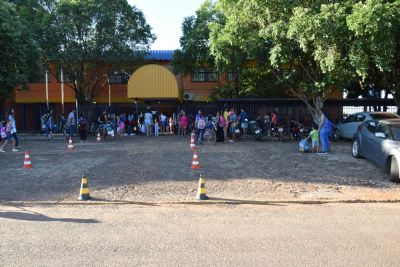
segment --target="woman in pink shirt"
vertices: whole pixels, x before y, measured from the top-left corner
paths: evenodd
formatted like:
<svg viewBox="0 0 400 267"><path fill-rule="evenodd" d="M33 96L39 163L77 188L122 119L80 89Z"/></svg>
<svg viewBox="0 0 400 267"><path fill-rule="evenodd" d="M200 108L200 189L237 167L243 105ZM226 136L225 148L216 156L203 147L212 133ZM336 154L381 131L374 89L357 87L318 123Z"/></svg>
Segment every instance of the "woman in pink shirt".
<svg viewBox="0 0 400 267"><path fill-rule="evenodd" d="M180 122L181 127L183 130L183 135L185 136L186 134L186 130L188 126L188 119L185 112L184 111L181 117Z"/></svg>

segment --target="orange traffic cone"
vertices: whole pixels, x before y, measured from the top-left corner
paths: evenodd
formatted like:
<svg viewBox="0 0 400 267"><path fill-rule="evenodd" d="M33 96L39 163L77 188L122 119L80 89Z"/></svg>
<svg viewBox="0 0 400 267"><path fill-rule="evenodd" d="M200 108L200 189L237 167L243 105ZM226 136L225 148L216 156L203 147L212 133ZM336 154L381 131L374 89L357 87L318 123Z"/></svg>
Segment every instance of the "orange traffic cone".
<svg viewBox="0 0 400 267"><path fill-rule="evenodd" d="M195 149L194 152L192 164L192 169L199 169L201 168L199 163L198 158L197 149Z"/></svg>
<svg viewBox="0 0 400 267"><path fill-rule="evenodd" d="M196 149L195 140L195 135L193 132L191 135L191 140L190 149Z"/></svg>
<svg viewBox="0 0 400 267"><path fill-rule="evenodd" d="M32 168L32 164L30 158L29 153L26 149L25 154L24 163L23 168Z"/></svg>
<svg viewBox="0 0 400 267"><path fill-rule="evenodd" d="M72 142L72 138L70 138L68 144L68 152L72 152L74 148L74 146Z"/></svg>
<svg viewBox="0 0 400 267"><path fill-rule="evenodd" d="M101 139L99 131L97 134L96 142L99 143L101 142Z"/></svg>

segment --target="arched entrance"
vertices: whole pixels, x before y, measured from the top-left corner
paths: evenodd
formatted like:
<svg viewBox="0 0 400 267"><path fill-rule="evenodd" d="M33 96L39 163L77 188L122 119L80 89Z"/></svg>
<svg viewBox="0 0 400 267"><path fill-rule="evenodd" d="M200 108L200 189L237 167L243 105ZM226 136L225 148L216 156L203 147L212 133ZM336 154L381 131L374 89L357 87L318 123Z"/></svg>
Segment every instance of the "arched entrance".
<svg viewBox="0 0 400 267"><path fill-rule="evenodd" d="M139 68L133 73L128 82L128 98L130 98L140 102L150 107L158 112L166 112L171 113L176 112L178 107L182 101L182 93L178 85L175 75L170 70L163 66L154 64L150 64Z"/></svg>

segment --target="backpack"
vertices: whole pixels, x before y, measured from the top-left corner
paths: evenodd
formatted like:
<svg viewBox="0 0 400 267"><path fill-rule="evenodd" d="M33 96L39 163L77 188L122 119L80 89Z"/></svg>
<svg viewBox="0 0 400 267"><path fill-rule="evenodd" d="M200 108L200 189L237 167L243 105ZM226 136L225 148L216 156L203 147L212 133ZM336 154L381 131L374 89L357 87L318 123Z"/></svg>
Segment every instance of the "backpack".
<svg viewBox="0 0 400 267"><path fill-rule="evenodd" d="M219 126L223 128L227 125L227 123L224 117L222 116L220 116L219 119Z"/></svg>
<svg viewBox="0 0 400 267"><path fill-rule="evenodd" d="M206 125L206 123L204 119L205 118L201 118L201 116L197 124L197 128L200 129L204 129Z"/></svg>
<svg viewBox="0 0 400 267"><path fill-rule="evenodd" d="M0 135L1 139L5 139L7 136L6 132L6 128L4 125L4 127L0 125Z"/></svg>
<svg viewBox="0 0 400 267"><path fill-rule="evenodd" d="M309 152L309 147L308 143L306 139L302 139L299 143L299 148L300 152Z"/></svg>

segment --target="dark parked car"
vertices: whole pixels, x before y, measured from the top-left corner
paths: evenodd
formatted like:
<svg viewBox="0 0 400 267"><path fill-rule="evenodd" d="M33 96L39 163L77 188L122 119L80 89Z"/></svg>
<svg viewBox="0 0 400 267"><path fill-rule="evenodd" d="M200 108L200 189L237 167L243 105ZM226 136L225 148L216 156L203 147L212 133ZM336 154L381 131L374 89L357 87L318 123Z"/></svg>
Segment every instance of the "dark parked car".
<svg viewBox="0 0 400 267"><path fill-rule="evenodd" d="M383 120L370 120L361 124L358 129L353 138L352 147L352 155L357 158L364 157L372 161L390 173L391 181L400 182L398 162L400 162L400 119L387 119Z"/></svg>

